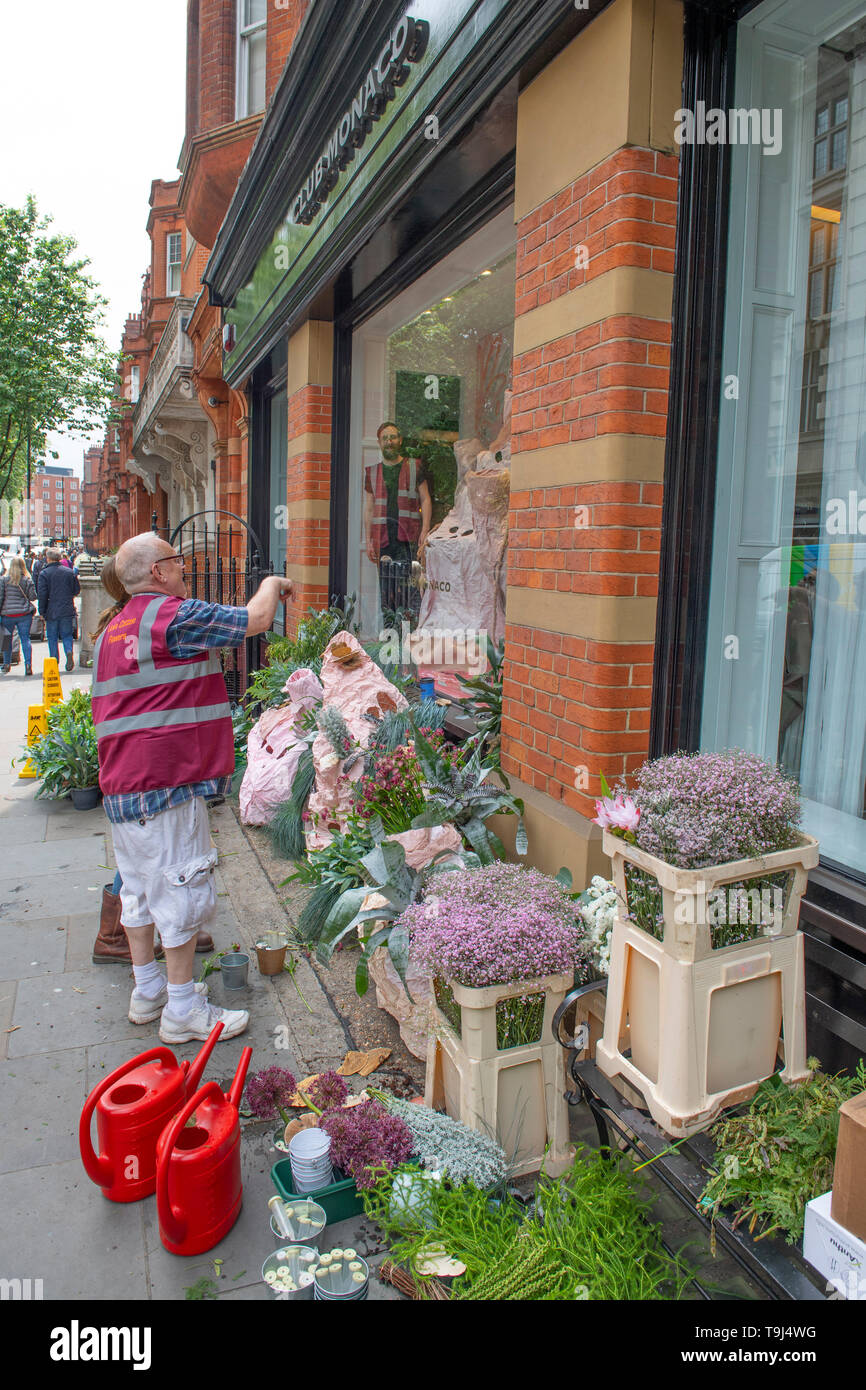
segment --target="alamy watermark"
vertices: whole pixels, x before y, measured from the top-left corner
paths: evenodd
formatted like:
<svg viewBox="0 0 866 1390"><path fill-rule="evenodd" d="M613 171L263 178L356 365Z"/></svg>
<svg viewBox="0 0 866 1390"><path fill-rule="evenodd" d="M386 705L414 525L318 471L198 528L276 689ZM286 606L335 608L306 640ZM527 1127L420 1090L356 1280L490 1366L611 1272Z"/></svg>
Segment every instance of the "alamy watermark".
<svg viewBox="0 0 866 1390"><path fill-rule="evenodd" d="M697 101L694 110L681 108L676 111L674 137L677 145L761 145L763 155L777 155L782 149L782 121L783 113L781 108L733 108L728 111L720 108L707 108L705 101Z"/></svg>
<svg viewBox="0 0 866 1390"><path fill-rule="evenodd" d="M408 622L403 620L400 631L393 627L385 629L379 633L379 660L388 664L426 666L466 669L474 676L482 674L487 666L487 645L488 635L486 629L423 629L411 631ZM448 592L447 581L442 584L443 591ZM435 580L430 587L438 587Z"/></svg>
<svg viewBox="0 0 866 1390"><path fill-rule="evenodd" d="M0 1301L40 1301L44 1299L44 1278L0 1278Z"/></svg>
<svg viewBox="0 0 866 1390"><path fill-rule="evenodd" d="M781 888L766 886L760 889L735 886L707 891L706 881L698 880L693 890L674 892L674 921L678 924L698 925L713 927L727 925L761 925L768 935L776 935L782 930L784 917L784 894Z"/></svg>

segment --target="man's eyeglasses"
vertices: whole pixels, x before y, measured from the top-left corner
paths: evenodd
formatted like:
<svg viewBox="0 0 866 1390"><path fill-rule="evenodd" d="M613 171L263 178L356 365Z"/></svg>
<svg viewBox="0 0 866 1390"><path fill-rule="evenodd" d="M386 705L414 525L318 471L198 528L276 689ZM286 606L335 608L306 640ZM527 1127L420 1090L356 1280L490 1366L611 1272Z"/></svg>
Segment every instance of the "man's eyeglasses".
<svg viewBox="0 0 866 1390"><path fill-rule="evenodd" d="M178 563L183 567L184 561L184 556L177 554L173 554L167 556L161 557L151 568L170 560Z"/></svg>

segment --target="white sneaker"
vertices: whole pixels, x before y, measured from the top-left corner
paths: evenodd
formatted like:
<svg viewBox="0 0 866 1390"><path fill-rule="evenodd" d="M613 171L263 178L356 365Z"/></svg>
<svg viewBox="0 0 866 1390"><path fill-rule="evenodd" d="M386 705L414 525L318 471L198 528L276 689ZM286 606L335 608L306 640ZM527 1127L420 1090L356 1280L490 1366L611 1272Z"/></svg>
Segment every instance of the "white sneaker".
<svg viewBox="0 0 866 1390"><path fill-rule="evenodd" d="M217 1022L224 1025L218 1041L230 1039L245 1031L249 1022L249 1012L241 1010L231 1011L210 1004L205 998L197 998L194 1007L188 1014L179 1018L171 1014L168 1004L163 1010L159 1031L160 1040L168 1044L177 1044L194 1040L206 1041Z"/></svg>
<svg viewBox="0 0 866 1390"><path fill-rule="evenodd" d="M164 982L161 990L156 996L150 997L144 994L135 987L132 992L128 1015L129 1021L135 1024L144 1024L154 1021L159 1018L168 1001L167 983ZM208 986L207 982L195 983L195 992L206 999L208 991Z"/></svg>

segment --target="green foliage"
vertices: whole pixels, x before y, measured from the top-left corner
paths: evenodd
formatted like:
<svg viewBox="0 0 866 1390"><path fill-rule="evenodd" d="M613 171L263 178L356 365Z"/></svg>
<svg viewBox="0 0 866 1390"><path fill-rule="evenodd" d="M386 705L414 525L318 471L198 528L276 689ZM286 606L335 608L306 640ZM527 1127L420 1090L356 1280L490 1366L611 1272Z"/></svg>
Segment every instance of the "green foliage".
<svg viewBox="0 0 866 1390"><path fill-rule="evenodd" d="M256 706L266 709L284 703L283 687L291 673L304 667L320 675L322 658L326 647L336 633L343 630L355 633L358 625L354 620L354 595L347 600L345 609L334 603L326 610L308 609L307 616L299 622L296 637L281 636L274 633L268 633L267 665L254 673L244 697L244 703L249 708Z"/></svg>
<svg viewBox="0 0 866 1390"><path fill-rule="evenodd" d="M518 854L526 854L528 847L523 820L524 803L486 779L494 769L492 764L482 764L478 747L463 766L450 765L440 752L416 731L415 752L422 769L427 802L425 810L411 821L413 828L430 827L450 823L456 826L484 865L504 856L504 849L496 834L487 828L485 821L494 814L516 814L519 818L515 846Z"/></svg>
<svg viewBox="0 0 866 1390"><path fill-rule="evenodd" d="M37 797L52 798L65 797L72 789L92 787L98 783L99 768L96 735L93 722L90 694L74 689L64 702L52 705L47 715L47 733L23 754L32 761L41 785L36 793Z"/></svg>
<svg viewBox="0 0 866 1390"><path fill-rule="evenodd" d="M476 723L476 732L467 741L466 746L473 751L480 750L488 762L502 777L500 760L503 675L505 647L504 642L496 645L488 635L487 644L488 672L472 678L457 676L468 694L459 702Z"/></svg>
<svg viewBox="0 0 866 1390"><path fill-rule="evenodd" d="M391 753L414 737L415 729L424 729L434 732L443 727L447 714L447 708L439 705L436 700L422 700L404 709L389 711L379 721L369 716L374 728L368 746L368 755L366 771L370 771L376 752Z"/></svg>
<svg viewBox="0 0 866 1390"><path fill-rule="evenodd" d="M300 861L296 872L283 881L284 884L295 882L313 885L313 890L299 916L297 931L302 940L309 943L318 941L331 911L345 893L360 886L364 881L361 859L373 846L373 836L365 825L353 824L346 833L335 833L330 843L322 849L310 851L306 859Z"/></svg>
<svg viewBox="0 0 866 1390"><path fill-rule="evenodd" d="M635 1177L621 1154L607 1156L579 1147L573 1167L557 1180L541 1175L531 1213L508 1194L492 1202L491 1195L470 1185L429 1184L429 1199L422 1208L390 1201L394 1175L383 1175L372 1190L364 1193L365 1210L385 1232L394 1260L413 1268L415 1261L438 1245L466 1265L466 1273L455 1282L453 1298L485 1301L666 1300L680 1298L691 1275L679 1258L670 1256L661 1245L660 1228L648 1220L650 1202L640 1194Z"/></svg>
<svg viewBox="0 0 866 1390"><path fill-rule="evenodd" d="M326 965L338 944L361 925L370 922L371 928L361 939L363 950L356 972L356 992L363 997L367 990L369 961L379 946L385 946L410 999L406 978L408 966L409 930L397 921L407 907L420 899L431 876L439 873L479 866L478 856L472 854L454 855L445 851L426 868L417 871L406 866L403 846L393 841L382 840L359 860L357 866L363 886L349 887L341 894L328 914L318 938L317 956ZM362 904L371 892L376 892L383 900L380 905L365 909ZM370 827L374 835L381 835L381 827L372 822Z"/></svg>
<svg viewBox="0 0 866 1390"><path fill-rule="evenodd" d="M209 1277L205 1276L201 1278L192 1285L184 1287L184 1295L186 1301L216 1300L218 1295L217 1284Z"/></svg>
<svg viewBox="0 0 866 1390"><path fill-rule="evenodd" d="M704 1188L699 1206L711 1210L714 1219L722 1205L738 1208L734 1226L748 1220L750 1233L759 1227L760 1235L783 1230L790 1245L802 1240L805 1204L831 1187L841 1104L866 1088L866 1068L861 1058L853 1077L829 1076L820 1071L817 1059L809 1058L810 1075L805 1081L787 1086L776 1073L761 1084L745 1114L729 1116L711 1130L718 1149L715 1156L717 1171Z"/></svg>
<svg viewBox="0 0 866 1390"><path fill-rule="evenodd" d="M82 436L105 423L116 386L116 354L109 350L99 332L106 299L97 293L95 281L85 272L89 261L72 257L77 245L71 237L46 235L51 219L39 217L34 199L29 198L23 210L0 205L0 498L18 497L23 485L29 433L33 461L41 460L50 431Z"/></svg>
<svg viewBox="0 0 866 1390"><path fill-rule="evenodd" d="M243 772L247 762L247 740L253 721L242 705L235 703L231 707L236 772Z"/></svg>

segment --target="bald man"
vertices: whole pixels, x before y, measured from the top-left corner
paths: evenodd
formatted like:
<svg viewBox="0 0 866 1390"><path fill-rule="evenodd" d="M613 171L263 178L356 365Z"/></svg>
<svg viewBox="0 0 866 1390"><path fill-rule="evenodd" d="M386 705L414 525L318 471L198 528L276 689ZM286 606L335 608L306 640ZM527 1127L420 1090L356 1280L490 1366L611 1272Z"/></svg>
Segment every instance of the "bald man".
<svg viewBox="0 0 866 1390"><path fill-rule="evenodd" d="M241 646L245 638L270 629L279 603L293 593L290 581L268 576L246 607L231 607L187 599L183 557L151 531L125 541L115 557L116 574L131 597L98 638L94 648L92 696L105 810L111 823L115 855L121 878L121 921L129 942L135 980L128 1016L132 1023L145 1024L160 1019L159 1038L168 1045L206 1039L216 1022L223 1023L222 1041L246 1030L249 1013L216 1008L207 1001L207 986L192 983L196 937L215 912L214 870L218 854L211 841L205 799L228 793L234 768L234 739L228 698L216 648ZM165 952L167 980L154 960L154 926L158 927Z"/></svg>

